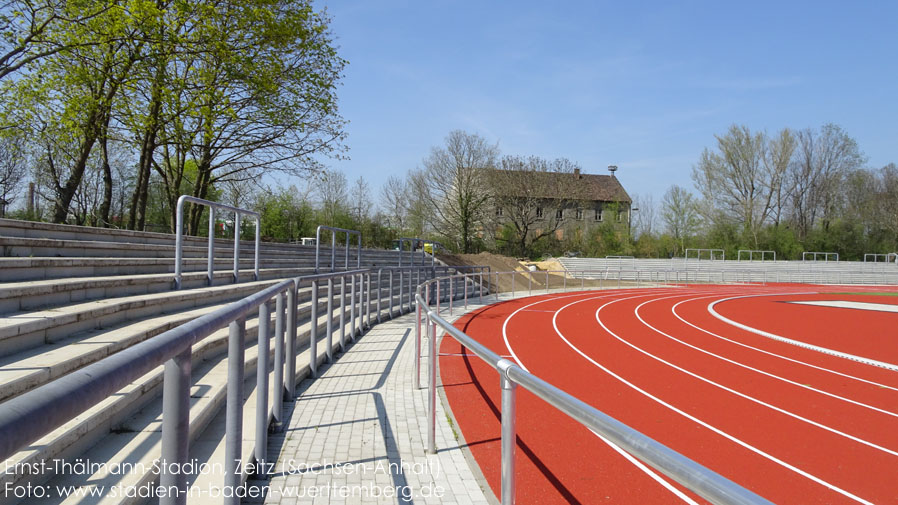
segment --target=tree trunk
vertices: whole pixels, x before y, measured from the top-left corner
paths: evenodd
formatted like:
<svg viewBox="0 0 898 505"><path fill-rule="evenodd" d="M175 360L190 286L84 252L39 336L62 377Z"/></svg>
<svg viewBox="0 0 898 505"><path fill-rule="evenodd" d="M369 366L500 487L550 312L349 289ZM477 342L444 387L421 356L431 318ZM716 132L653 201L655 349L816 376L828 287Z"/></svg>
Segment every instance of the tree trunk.
<svg viewBox="0 0 898 505"><path fill-rule="evenodd" d="M157 137L159 129L159 118L161 107L161 92L163 71L160 69L153 84L152 95L147 127L143 132L138 167L138 176L129 211L129 219L128 228L134 230L143 230L145 226L149 182L154 154L157 146Z"/></svg>
<svg viewBox="0 0 898 505"><path fill-rule="evenodd" d="M89 126L79 149L79 153L68 179L65 184L57 189L57 194L54 203L54 213L53 222L61 224L66 222L72 200L80 185L90 153L97 138L97 136ZM96 116L94 115L89 120L96 121Z"/></svg>
<svg viewBox="0 0 898 505"><path fill-rule="evenodd" d="M105 115L102 133L99 140L101 149L102 159L103 183L103 199L99 209L101 225L101 227L110 227L110 211L112 203L113 189L113 180L109 161L108 148L108 129L111 116L108 112Z"/></svg>

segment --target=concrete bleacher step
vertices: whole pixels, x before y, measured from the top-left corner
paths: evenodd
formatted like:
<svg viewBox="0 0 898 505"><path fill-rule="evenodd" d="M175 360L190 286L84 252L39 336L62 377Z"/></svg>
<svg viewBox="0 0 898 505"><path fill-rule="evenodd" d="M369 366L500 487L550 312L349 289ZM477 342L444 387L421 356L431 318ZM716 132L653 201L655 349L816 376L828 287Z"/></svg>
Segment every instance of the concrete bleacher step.
<svg viewBox="0 0 898 505"><path fill-rule="evenodd" d="M0 284L0 314L37 309L104 298L113 298L171 291L174 284L174 276L170 274L134 274L126 276L100 276L20 282L8 284ZM260 269L259 280L269 280L290 278L308 274L315 270L311 267L279 268ZM206 272L187 272L182 274L182 290L206 287L208 282ZM233 284L233 271L217 271L213 273L214 286ZM254 279L254 270L240 270L239 275L239 282L248 282Z"/></svg>
<svg viewBox="0 0 898 505"><path fill-rule="evenodd" d="M197 289L139 295L92 301L37 311L16 313L0 319L0 352L7 354L49 343L85 330L107 327L125 320L135 319L245 297L277 282L271 280Z"/></svg>
<svg viewBox="0 0 898 505"><path fill-rule="evenodd" d="M56 239L8 237L0 237L1 256L80 257L100 257L104 256L123 257L142 257L175 258L175 244L153 244L118 242L112 242L104 240L64 240ZM302 252L266 243L265 249L260 246L260 258L287 258L309 252L308 247ZM182 249L183 257L206 257L208 250L205 245L185 245ZM254 247L252 243L241 242L240 256L254 257ZM216 257L233 257L233 248L223 245L215 249Z"/></svg>
<svg viewBox="0 0 898 505"><path fill-rule="evenodd" d="M160 333L226 305L226 301L217 305L206 305L185 311L156 316L135 321L129 321L108 327L79 333L36 347L5 355L0 360L0 402L41 385ZM297 296L300 306L297 312L297 322L301 323L311 316L311 308L308 302L311 298L311 288L305 287L298 291ZM323 314L327 308L326 293L319 293L318 314ZM335 286L334 296L339 300L340 288L339 284ZM347 297L351 291L347 287Z"/></svg>
<svg viewBox="0 0 898 505"><path fill-rule="evenodd" d="M173 258L74 257L70 258L56 257L0 257L0 283L6 284L25 281L48 280L57 280L80 277L162 274L174 275L175 268ZM260 262L260 268L265 269L296 268L314 268L314 259L303 256L298 256L294 258L274 261L268 260ZM182 272L207 272L207 258L183 258ZM233 258L220 257L214 260L214 270L233 272ZM250 270L254 268L253 257L240 257L239 266L240 270Z"/></svg>
<svg viewBox="0 0 898 505"><path fill-rule="evenodd" d="M115 400L107 399L35 444L39 449L23 451L4 463L6 467L61 458L72 460L75 455L83 461L113 463L141 463L149 469L160 456L161 418L160 387L163 367L159 367L116 394ZM223 460L223 424L227 377L227 329L222 329L208 338L194 348L193 369L194 380L191 389L190 435L193 459L212 462ZM42 475L50 481L24 475L3 474L0 485L7 481L21 487L28 482L52 486L82 486L101 485L132 489L156 481L157 476L132 473L117 475L101 470L87 475ZM243 391L253 393L257 355L258 320L247 320L245 374L248 382ZM244 460L250 461L254 441L255 397L251 393L244 406ZM311 322L307 322L298 328L297 380L309 375L308 346ZM130 503L107 494L87 503ZM326 341L321 339L317 347L318 362L323 363L326 358ZM67 500L62 498L40 503L86 503L73 496ZM193 485L209 486L210 475L199 475ZM273 368L274 342L269 342L269 362ZM205 434L206 427L217 419L217 428ZM335 354L339 346L338 329L332 347ZM323 317L319 322L319 332L323 332L327 321ZM346 321L347 340L352 331ZM269 376L269 387L274 388ZM130 407L131 415L124 413Z"/></svg>

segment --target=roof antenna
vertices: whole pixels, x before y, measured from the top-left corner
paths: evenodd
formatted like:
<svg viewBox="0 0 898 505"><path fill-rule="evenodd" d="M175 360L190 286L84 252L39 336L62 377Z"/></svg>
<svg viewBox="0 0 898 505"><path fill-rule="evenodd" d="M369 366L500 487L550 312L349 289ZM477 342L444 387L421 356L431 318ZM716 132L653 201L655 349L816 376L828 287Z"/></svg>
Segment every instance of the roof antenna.
<svg viewBox="0 0 898 505"><path fill-rule="evenodd" d="M615 173L618 169L619 168L615 165L609 165L608 167L608 171L610 172L612 177L616 176L615 175Z"/></svg>

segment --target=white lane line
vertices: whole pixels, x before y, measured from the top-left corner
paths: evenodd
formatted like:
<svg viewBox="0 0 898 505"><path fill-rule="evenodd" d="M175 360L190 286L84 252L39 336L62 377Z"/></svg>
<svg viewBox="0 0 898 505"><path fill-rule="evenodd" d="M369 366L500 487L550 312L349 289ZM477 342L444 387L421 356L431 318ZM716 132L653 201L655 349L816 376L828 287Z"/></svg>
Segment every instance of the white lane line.
<svg viewBox="0 0 898 505"><path fill-rule="evenodd" d="M786 303L792 304L839 308L879 312L898 313L898 305L877 303L860 302L845 300L818 300L816 301L787 301Z"/></svg>
<svg viewBox="0 0 898 505"><path fill-rule="evenodd" d="M706 383L760 405L816 427L894 456L898 456L898 452L849 434L781 408L716 382L672 363L647 351L628 341L612 333L615 338L628 346L649 357L672 368ZM611 333L602 323L599 314L602 309L621 300L615 300L604 305L596 311L596 318L605 329Z"/></svg>
<svg viewBox="0 0 898 505"><path fill-rule="evenodd" d="M623 378L597 362L574 345L558 329L556 320L559 313L571 305L588 300L582 300L570 304L560 309L553 318L553 325L560 338L576 352L595 366L614 378L643 395L676 413L753 452L798 474L810 480L860 503L867 505L873 505L872 503L857 496L805 471L798 468L739 439L732 435L697 418L649 393ZM606 327L599 316L599 310L613 302L609 302L599 308L596 312L596 320L608 334L620 340L620 338ZM625 300L630 298L623 298L615 301Z"/></svg>
<svg viewBox="0 0 898 505"><path fill-rule="evenodd" d="M780 376L753 367L717 354L688 343L658 329L645 321L638 312L644 305L658 301L676 297L670 296L647 301L639 305L635 310L635 314L638 320L644 325L659 334L669 339L700 352L737 366L798 387L805 389L839 400L876 411L894 417L898 417L898 413L889 411L818 389L808 385L802 384Z"/></svg>
<svg viewBox="0 0 898 505"><path fill-rule="evenodd" d="M746 295L718 300L708 306L708 311L716 318L726 323L761 336L807 349L869 365L887 369L893 371L898 371L898 365L893 364L838 351L831 349L788 338L745 325L727 318L714 310L714 306L719 303L737 299L757 297L766 295Z"/></svg>
<svg viewBox="0 0 898 505"><path fill-rule="evenodd" d="M698 503L664 479L650 468L615 444L595 431L589 430L624 458L673 494L690 505L698 505ZM504 340L507 348L519 366L526 371L530 372L515 354L508 339L506 328L509 320L525 308L542 303L565 298L570 298L578 295L571 295L569 296L560 296L556 298L548 300L541 300L528 305L515 311L507 317L503 324L502 331ZM540 311L547 312L557 313L557 311ZM590 298L592 299L599 298L603 298L604 296ZM581 292L579 296L584 296Z"/></svg>
<svg viewBox="0 0 898 505"><path fill-rule="evenodd" d="M676 318L682 322L690 326L711 336L736 345L774 357L821 371L829 373L845 378L876 386L880 388L898 391L898 387L894 387L841 372L795 359L756 347L719 335L692 323L680 315L676 310L681 304L708 297L701 297L682 301L674 305L670 310Z"/></svg>

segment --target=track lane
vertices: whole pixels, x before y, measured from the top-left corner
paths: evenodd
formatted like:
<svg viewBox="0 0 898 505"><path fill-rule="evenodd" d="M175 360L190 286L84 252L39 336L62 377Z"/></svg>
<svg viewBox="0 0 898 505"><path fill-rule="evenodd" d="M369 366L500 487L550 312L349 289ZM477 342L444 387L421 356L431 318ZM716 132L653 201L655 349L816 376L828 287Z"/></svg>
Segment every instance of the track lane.
<svg viewBox="0 0 898 505"><path fill-rule="evenodd" d="M697 426L681 416L660 413L664 408L659 409L658 404L641 396L612 378L593 375L586 379L586 372L579 366L573 366L569 353L550 352L542 333L546 329L538 320L547 316L548 301L533 310L520 310L514 317L503 322L508 334L512 348L524 365L540 376L573 393L604 411L692 458L690 451L697 451L707 455L704 461L699 458L694 458L721 473L741 482L740 477L745 476L754 483L756 479L758 488L746 486L767 497L779 501L776 497L789 501L831 503L846 501L846 496L830 491L821 491L821 487L806 479L801 479L794 475L788 483L789 490L773 489L768 494L760 490L770 488L771 475L776 475L775 471L770 470L771 460L747 451L737 443L712 434L706 427ZM519 396L519 432L524 443L529 444L533 456L523 455L524 459L540 459L546 466L542 468L530 461L534 473L519 473L519 482L529 482L532 478L547 483L548 491L562 497L560 502L575 502L588 495L590 502L594 501L595 491L590 494L589 485L600 483L601 489L608 489L607 497L629 503L682 502L677 499L671 500L671 494L663 494L647 499L641 494L649 487L660 487L657 483L636 481L631 473L624 479L618 478L623 469L618 462L609 467L605 466L614 455L607 446L596 445L580 440L584 430L594 442L596 437L564 416L551 414L552 409L522 390ZM483 420L492 422L494 431L485 430L480 438L485 442L475 444L472 448L492 446L495 471L498 476L498 440L489 441L490 435L495 439L499 430L497 405L499 401L498 377L495 371L484 365L474 376L482 385L482 389L493 391L481 395L490 399L494 409ZM721 340L690 326L676 317L670 304L663 304L666 308L666 321L670 321L717 345L721 345ZM494 312L483 316L492 324L484 324L476 329L490 333L495 332L497 320L501 319L501 312ZM598 354L618 358L624 353L604 340ZM750 424L758 424L755 420L769 416L755 413L736 415L738 421L745 425L746 419L751 419ZM642 306L649 318L654 318L656 313L664 310L650 303ZM469 395L467 402L462 397L454 401L450 398L453 408L459 401L464 402L464 410L475 410ZM773 438L785 443L794 438L773 432L770 437L761 437L762 440ZM535 423L525 422L525 407L528 412L532 409L537 412ZM481 338L470 331L472 322L461 324L463 330L483 342L491 337ZM526 304L511 305L505 304L503 310L507 316ZM492 349L500 354L507 354L502 343L493 341ZM764 353L724 342L727 346L740 348L742 352L765 355ZM667 393L680 387L666 383L656 386ZM470 430L460 418L459 422L468 442L473 443L469 435ZM483 468L483 459L490 460L489 451L483 451L482 456L475 455ZM584 480L582 469L597 467L597 472L586 472L590 477ZM569 450L574 436L578 437L574 444L579 450L574 454ZM784 359L764 355L771 361L791 364ZM440 359L445 381L447 356ZM796 451L814 454L814 445ZM615 296L632 295L636 290L624 290ZM547 499L545 495L537 493L528 495L532 498ZM568 493L576 489L576 494L559 493L559 487L565 487ZM548 425L553 428L554 437L546 437ZM887 491L879 498L891 496L891 500L898 500L894 492L890 496ZM566 466L575 470L564 470L565 459L573 460ZM543 459L541 451L548 451L552 456ZM615 325L628 323L609 322L613 332ZM449 384L446 391L449 397L449 390L459 386ZM745 467L754 468L750 475L746 475ZM582 457L589 454L602 455L598 458ZM597 296L597 292L587 292L584 296ZM443 346L447 345L453 339L444 339ZM817 374L833 374L812 369ZM566 444L568 448L562 451L558 447ZM538 438L547 438L548 442L540 442ZM706 394L699 394L707 399L713 397ZM531 396L531 402L524 402L527 396ZM586 388L578 395L577 388ZM493 488L498 489L498 480L494 483ZM467 364L469 370L477 365ZM668 294L682 290L668 290ZM550 376L554 369L557 377ZM644 337L647 341L652 341L650 336ZM522 502L527 494L520 495ZM532 298L526 303L532 303L536 298ZM650 328L644 327L645 331L652 332ZM445 348L442 352L454 352ZM727 475L724 471L730 471L733 475ZM458 376L459 382L466 377ZM590 331L595 335L601 331ZM569 304L573 298L564 301ZM637 487L633 482L641 482ZM602 296L610 294L603 291ZM519 460L523 457L519 451ZM696 307L702 302L695 302ZM891 468L895 468L893 460Z"/></svg>
<svg viewBox="0 0 898 505"><path fill-rule="evenodd" d="M519 388L518 405L517 497L520 503L593 503L600 502L635 503L685 503L682 499L666 490L640 469L581 425L524 390ZM463 435L493 491L498 497L500 489L499 407L501 403L498 374L476 357L452 357L443 355L440 359L441 376L446 394ZM501 335L501 327L506 317L521 306L513 302L505 302L500 310L483 310L474 318L465 317L454 324L500 354L507 354ZM453 338L443 338L440 353L461 354L462 348ZM538 335L540 330L534 327L531 334ZM570 450L573 443L577 450Z"/></svg>
<svg viewBox="0 0 898 505"><path fill-rule="evenodd" d="M863 467L865 463L886 469L895 464L895 453L891 448L871 447L871 442L847 439L845 434L837 434L832 429L798 417L787 410L766 405L735 390L727 390L686 370L671 373L671 366L627 343L642 332L625 320L630 311L634 300L622 299L604 304L597 312L600 324L616 339L631 349L618 350L614 362L618 370L627 370L621 374L650 391L657 387L658 377L663 377L665 388L675 387L665 397L675 399L670 402L685 412L770 454L844 490L846 495L851 495L850 485L869 493L875 488L882 492L878 496L892 496L891 490L883 488L882 481L876 482ZM839 454L864 464L835 471L829 460L819 458L819 448L825 446L831 454ZM779 388L779 393L798 401L787 388ZM754 422L745 424L742 417L749 412ZM691 392L690 396L677 394L677 390ZM581 338L588 350L592 342ZM794 434L801 434L803 438L797 440ZM602 319L603 309L607 315L607 319ZM868 445L859 447L859 441Z"/></svg>
<svg viewBox="0 0 898 505"><path fill-rule="evenodd" d="M709 350L692 338L707 336L694 328L680 324L671 314L670 307L679 298L660 297L640 304L636 309L636 318L645 326L664 338L636 341L628 336L628 340L657 355L666 357L675 364L725 386L735 388L740 392L798 415L876 444L884 445L893 449L898 448L898 434L882 429L883 425L898 422L898 395L888 391L875 395L865 394L856 387L846 397L829 391L841 389L836 376L804 367L797 378L788 367L782 367L783 360L737 347ZM858 416L864 416L869 422L857 423ZM858 400L873 400L869 405ZM878 399L884 408L874 405ZM797 396L803 401L793 401Z"/></svg>
<svg viewBox="0 0 898 505"><path fill-rule="evenodd" d="M798 496L821 496L821 488L811 485L815 482L825 485L849 498L855 498L852 494L828 482L756 449L767 437L751 435L746 443L744 429L739 438L729 432L740 432L740 426L746 418L745 412L736 413L724 407L720 413L706 403L727 404L718 391L708 385L665 374L658 365L617 339L610 332L600 341L606 355L614 354L614 371L595 360L595 342L580 342L584 358L631 389L630 396L625 396L627 405L620 413L621 420L641 430L675 449L775 501L795 501ZM782 472L782 467L787 467L814 480L797 482L793 474L788 488L770 486L770 476ZM750 465L756 470L747 474L742 466L746 459L751 459L744 449L752 450L754 456L761 456L761 460ZM641 408L635 408L633 391L648 400L648 405ZM756 411L748 414L754 427L765 416ZM834 496L826 496L821 502L839 501ZM682 435L690 432L700 434L695 438ZM559 333L563 335L568 332L559 324ZM644 417L654 418L654 423L642 421ZM683 391L695 392L684 397ZM582 334L582 328L572 328ZM690 389L682 389L684 382ZM802 490L802 485L811 487ZM676 405L665 400L671 399ZM664 382L659 384L659 376Z"/></svg>
<svg viewBox="0 0 898 505"><path fill-rule="evenodd" d="M871 387L876 388L884 386L892 388L898 386L895 373L885 369L864 364L764 337L756 333L733 326L709 315L707 303L690 303L677 307L675 314L685 322L715 335L723 335L734 342L797 360L808 365L844 374L846 379L864 381Z"/></svg>

